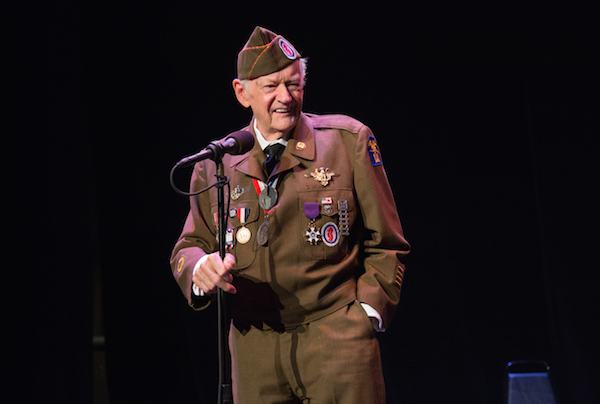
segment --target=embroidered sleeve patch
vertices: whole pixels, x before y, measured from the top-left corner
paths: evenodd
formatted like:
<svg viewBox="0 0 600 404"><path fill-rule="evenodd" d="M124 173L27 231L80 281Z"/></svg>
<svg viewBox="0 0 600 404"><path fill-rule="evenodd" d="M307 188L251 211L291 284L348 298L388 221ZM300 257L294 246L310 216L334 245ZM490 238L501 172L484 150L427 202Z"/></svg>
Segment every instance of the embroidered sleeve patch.
<svg viewBox="0 0 600 404"><path fill-rule="evenodd" d="M370 135L368 138L367 146L368 144L368 150L372 166L377 166L382 165L382 163L381 154L377 143L374 137L375 136Z"/></svg>
<svg viewBox="0 0 600 404"><path fill-rule="evenodd" d="M179 274L182 270L186 260L184 256L183 256L178 260L177 265L176 269Z"/></svg>

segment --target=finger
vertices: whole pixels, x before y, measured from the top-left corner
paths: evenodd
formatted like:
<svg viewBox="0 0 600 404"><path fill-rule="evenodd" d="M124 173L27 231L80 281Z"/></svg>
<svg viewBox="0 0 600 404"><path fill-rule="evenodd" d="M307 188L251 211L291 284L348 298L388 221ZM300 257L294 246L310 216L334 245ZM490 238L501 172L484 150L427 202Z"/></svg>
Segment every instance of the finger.
<svg viewBox="0 0 600 404"><path fill-rule="evenodd" d="M206 287L205 292L213 294L217 292L217 287L222 289L226 292L231 293L236 293L237 291L233 285L232 286L233 277L218 254L214 255L212 255L206 259L197 271L199 288Z"/></svg>
<svg viewBox="0 0 600 404"><path fill-rule="evenodd" d="M220 255L216 255L210 258L209 264L214 272L228 283L232 283L233 279L233 276L230 272L235 264L235 258L230 254L226 254L225 258L221 259ZM214 277L215 284L217 281Z"/></svg>
<svg viewBox="0 0 600 404"><path fill-rule="evenodd" d="M223 260L218 253L213 253L207 261L207 263L213 271L221 277L225 277L229 272L235 263L235 259L232 255L227 255Z"/></svg>
<svg viewBox="0 0 600 404"><path fill-rule="evenodd" d="M217 290L217 289L216 285L206 281L204 277L200 276L201 271L197 271L195 276L194 276L192 280L193 284L197 286L203 292L209 294L215 294Z"/></svg>
<svg viewBox="0 0 600 404"><path fill-rule="evenodd" d="M216 288L220 288L226 292L234 294L238 292L233 284L232 285L233 278L231 274L227 274L230 279L223 277L217 276L210 281L211 285L212 283L216 287L212 288L210 293L214 293L218 292Z"/></svg>
<svg viewBox="0 0 600 404"><path fill-rule="evenodd" d="M224 258L223 263L225 267L227 270L231 270L235 264L236 262L235 258L232 254L228 253L227 253Z"/></svg>
<svg viewBox="0 0 600 404"><path fill-rule="evenodd" d="M193 283L206 293L213 294L217 292L217 287L216 283L220 277L214 272L213 265L208 261L211 257L207 255L201 259L200 264L194 272L192 279Z"/></svg>

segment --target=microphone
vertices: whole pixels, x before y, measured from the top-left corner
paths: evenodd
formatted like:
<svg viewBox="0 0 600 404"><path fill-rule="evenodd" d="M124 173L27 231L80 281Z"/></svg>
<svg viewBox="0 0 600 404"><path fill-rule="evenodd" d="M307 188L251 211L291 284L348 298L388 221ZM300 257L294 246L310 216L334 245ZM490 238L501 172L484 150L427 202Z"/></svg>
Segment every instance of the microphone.
<svg viewBox="0 0 600 404"><path fill-rule="evenodd" d="M236 131L227 136L226 138L221 141L213 141L203 150L193 155L181 159L175 166L177 168L189 166L206 159L210 159L214 161L220 160L224 154L238 155L243 154L251 150L254 145L254 136L249 131Z"/></svg>

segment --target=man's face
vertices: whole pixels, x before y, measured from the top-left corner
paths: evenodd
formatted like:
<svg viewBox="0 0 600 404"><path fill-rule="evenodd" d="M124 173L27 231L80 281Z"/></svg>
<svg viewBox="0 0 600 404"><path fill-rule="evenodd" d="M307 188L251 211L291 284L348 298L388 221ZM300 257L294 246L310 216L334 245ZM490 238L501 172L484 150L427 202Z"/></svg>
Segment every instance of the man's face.
<svg viewBox="0 0 600 404"><path fill-rule="evenodd" d="M234 89L239 102L246 108L250 107L257 121L257 126L265 138L270 141L281 137L294 128L297 122L302 109L304 92L303 85L303 74L299 60L284 69L271 74L259 77L251 81L245 86L237 78L233 83Z"/></svg>

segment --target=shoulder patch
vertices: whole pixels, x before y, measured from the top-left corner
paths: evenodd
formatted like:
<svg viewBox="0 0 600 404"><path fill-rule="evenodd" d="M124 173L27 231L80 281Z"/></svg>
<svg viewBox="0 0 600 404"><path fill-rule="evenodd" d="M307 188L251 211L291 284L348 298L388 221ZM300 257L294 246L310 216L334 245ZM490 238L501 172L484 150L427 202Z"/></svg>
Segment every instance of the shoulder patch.
<svg viewBox="0 0 600 404"><path fill-rule="evenodd" d="M370 158L372 166L377 166L382 165L382 163L381 154L377 143L373 135L370 135L367 141L368 151Z"/></svg>

